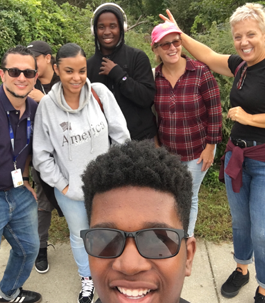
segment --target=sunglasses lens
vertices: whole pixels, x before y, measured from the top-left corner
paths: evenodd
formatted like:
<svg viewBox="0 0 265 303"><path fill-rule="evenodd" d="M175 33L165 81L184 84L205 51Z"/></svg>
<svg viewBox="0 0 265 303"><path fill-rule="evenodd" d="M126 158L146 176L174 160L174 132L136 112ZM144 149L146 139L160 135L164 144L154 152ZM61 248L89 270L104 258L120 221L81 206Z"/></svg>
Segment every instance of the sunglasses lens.
<svg viewBox="0 0 265 303"><path fill-rule="evenodd" d="M178 233L169 230L161 229L152 229L154 230L142 231L138 233L136 238L137 246L141 255L145 257L145 258L158 259L168 258L174 256L179 252L180 244L180 239Z"/></svg>
<svg viewBox="0 0 265 303"><path fill-rule="evenodd" d="M118 231L99 229L100 230L91 230L86 233L85 242L85 246L87 253L91 255L96 257L107 258L114 258L120 255L124 247L125 238L124 237L122 233Z"/></svg>
<svg viewBox="0 0 265 303"><path fill-rule="evenodd" d="M12 68L8 70L8 72L9 76L14 77L18 77L20 74L20 70L15 68Z"/></svg>
<svg viewBox="0 0 265 303"><path fill-rule="evenodd" d="M36 74L35 70L32 70L28 69L23 72L25 77L28 78L34 78Z"/></svg>
<svg viewBox="0 0 265 303"><path fill-rule="evenodd" d="M177 47L180 46L181 42L181 40L176 40L171 43L175 46L173 47Z"/></svg>
<svg viewBox="0 0 265 303"><path fill-rule="evenodd" d="M162 44L161 43L161 48L164 50L168 50L170 48L171 44L170 42Z"/></svg>
<svg viewBox="0 0 265 303"><path fill-rule="evenodd" d="M19 77L22 71L24 75L27 78L34 78L36 74L35 70L28 69L24 70L23 71L16 68L10 68L9 70L8 68L8 73L10 77Z"/></svg>
<svg viewBox="0 0 265 303"><path fill-rule="evenodd" d="M181 40L174 40L176 41L169 42L162 44L160 44L161 48L164 50L168 50L170 47L172 43L174 47L177 47L181 45Z"/></svg>

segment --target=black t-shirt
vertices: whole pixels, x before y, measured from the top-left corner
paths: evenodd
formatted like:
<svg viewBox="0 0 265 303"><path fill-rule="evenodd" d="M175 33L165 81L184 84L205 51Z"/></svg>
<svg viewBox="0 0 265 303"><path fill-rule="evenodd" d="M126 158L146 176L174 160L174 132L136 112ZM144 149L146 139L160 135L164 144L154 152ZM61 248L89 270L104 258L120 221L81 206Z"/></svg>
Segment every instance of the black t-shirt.
<svg viewBox="0 0 265 303"><path fill-rule="evenodd" d="M41 84L40 80L38 78L35 85L35 88L41 91L42 93L47 94L48 94L48 93L51 89L54 84L60 81L60 79L55 72L53 75L53 77L50 83L48 84Z"/></svg>
<svg viewBox="0 0 265 303"><path fill-rule="evenodd" d="M189 302L181 298L180 299L179 303L189 303ZM94 303L102 303L100 299L99 299Z"/></svg>
<svg viewBox="0 0 265 303"><path fill-rule="evenodd" d="M246 77L243 84L242 89L237 89L237 84L240 78L245 65L241 66L241 67L238 71L233 84L230 95L230 101L232 107L241 106L243 110L250 114L256 114L265 113L265 59L254 65L247 68ZM253 140L265 143L265 128L260 128L248 125L244 125L237 122L235 122L232 129L231 133L231 137L236 139ZM236 69L242 60L239 56L235 55L231 55L228 60L228 64L231 71L234 75Z"/></svg>

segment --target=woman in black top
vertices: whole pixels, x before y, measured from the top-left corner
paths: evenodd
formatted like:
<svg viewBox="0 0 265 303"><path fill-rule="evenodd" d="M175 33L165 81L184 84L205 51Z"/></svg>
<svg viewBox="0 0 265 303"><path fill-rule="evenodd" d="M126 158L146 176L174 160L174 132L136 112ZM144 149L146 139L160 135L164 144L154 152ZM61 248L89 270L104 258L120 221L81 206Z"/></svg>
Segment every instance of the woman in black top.
<svg viewBox="0 0 265 303"><path fill-rule="evenodd" d="M222 295L229 298L236 296L242 286L249 282L248 264L252 263L253 253L255 257L256 277L259 285L255 295L255 303L262 303L265 299L265 198L265 105L264 97L265 93L265 14L264 7L259 4L247 3L236 10L230 18L230 22L235 49L238 55L224 55L216 53L205 45L200 43L183 33L182 38L182 44L195 58L209 66L213 71L226 76L235 77L230 96L231 108L228 113L228 118L234 121L230 139L227 146L225 157L225 183L232 216L234 251L234 258L237 264L236 269L222 286L221 291ZM175 22L174 17L168 12L170 21ZM160 14L163 20L168 19Z"/></svg>

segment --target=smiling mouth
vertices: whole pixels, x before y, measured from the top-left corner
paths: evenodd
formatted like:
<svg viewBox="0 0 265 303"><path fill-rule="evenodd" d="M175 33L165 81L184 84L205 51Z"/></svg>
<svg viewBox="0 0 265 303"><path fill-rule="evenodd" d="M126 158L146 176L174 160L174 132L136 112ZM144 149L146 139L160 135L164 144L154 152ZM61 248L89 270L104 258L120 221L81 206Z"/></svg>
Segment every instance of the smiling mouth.
<svg viewBox="0 0 265 303"><path fill-rule="evenodd" d="M25 84L17 84L15 85L19 88L26 88L28 86Z"/></svg>
<svg viewBox="0 0 265 303"><path fill-rule="evenodd" d="M113 41L113 38L103 38L103 39L105 43L109 43Z"/></svg>
<svg viewBox="0 0 265 303"><path fill-rule="evenodd" d="M251 52L253 48L249 48L251 49L245 49L241 50L243 51L243 53L247 54Z"/></svg>
<svg viewBox="0 0 265 303"><path fill-rule="evenodd" d="M140 299L146 296L151 290L149 289L129 289L121 287L117 287L118 291L122 294L131 299Z"/></svg>

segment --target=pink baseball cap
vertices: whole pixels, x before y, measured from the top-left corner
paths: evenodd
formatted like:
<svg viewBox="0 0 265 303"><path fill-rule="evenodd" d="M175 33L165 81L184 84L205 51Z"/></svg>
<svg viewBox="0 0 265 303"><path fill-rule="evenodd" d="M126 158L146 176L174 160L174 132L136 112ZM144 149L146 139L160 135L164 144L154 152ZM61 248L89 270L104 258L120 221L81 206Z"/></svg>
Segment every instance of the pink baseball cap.
<svg viewBox="0 0 265 303"><path fill-rule="evenodd" d="M182 32L175 24L171 22L165 21L165 22L154 27L154 28L151 34L151 38L152 40L151 45L158 42L165 36L169 34L174 33L181 34Z"/></svg>

